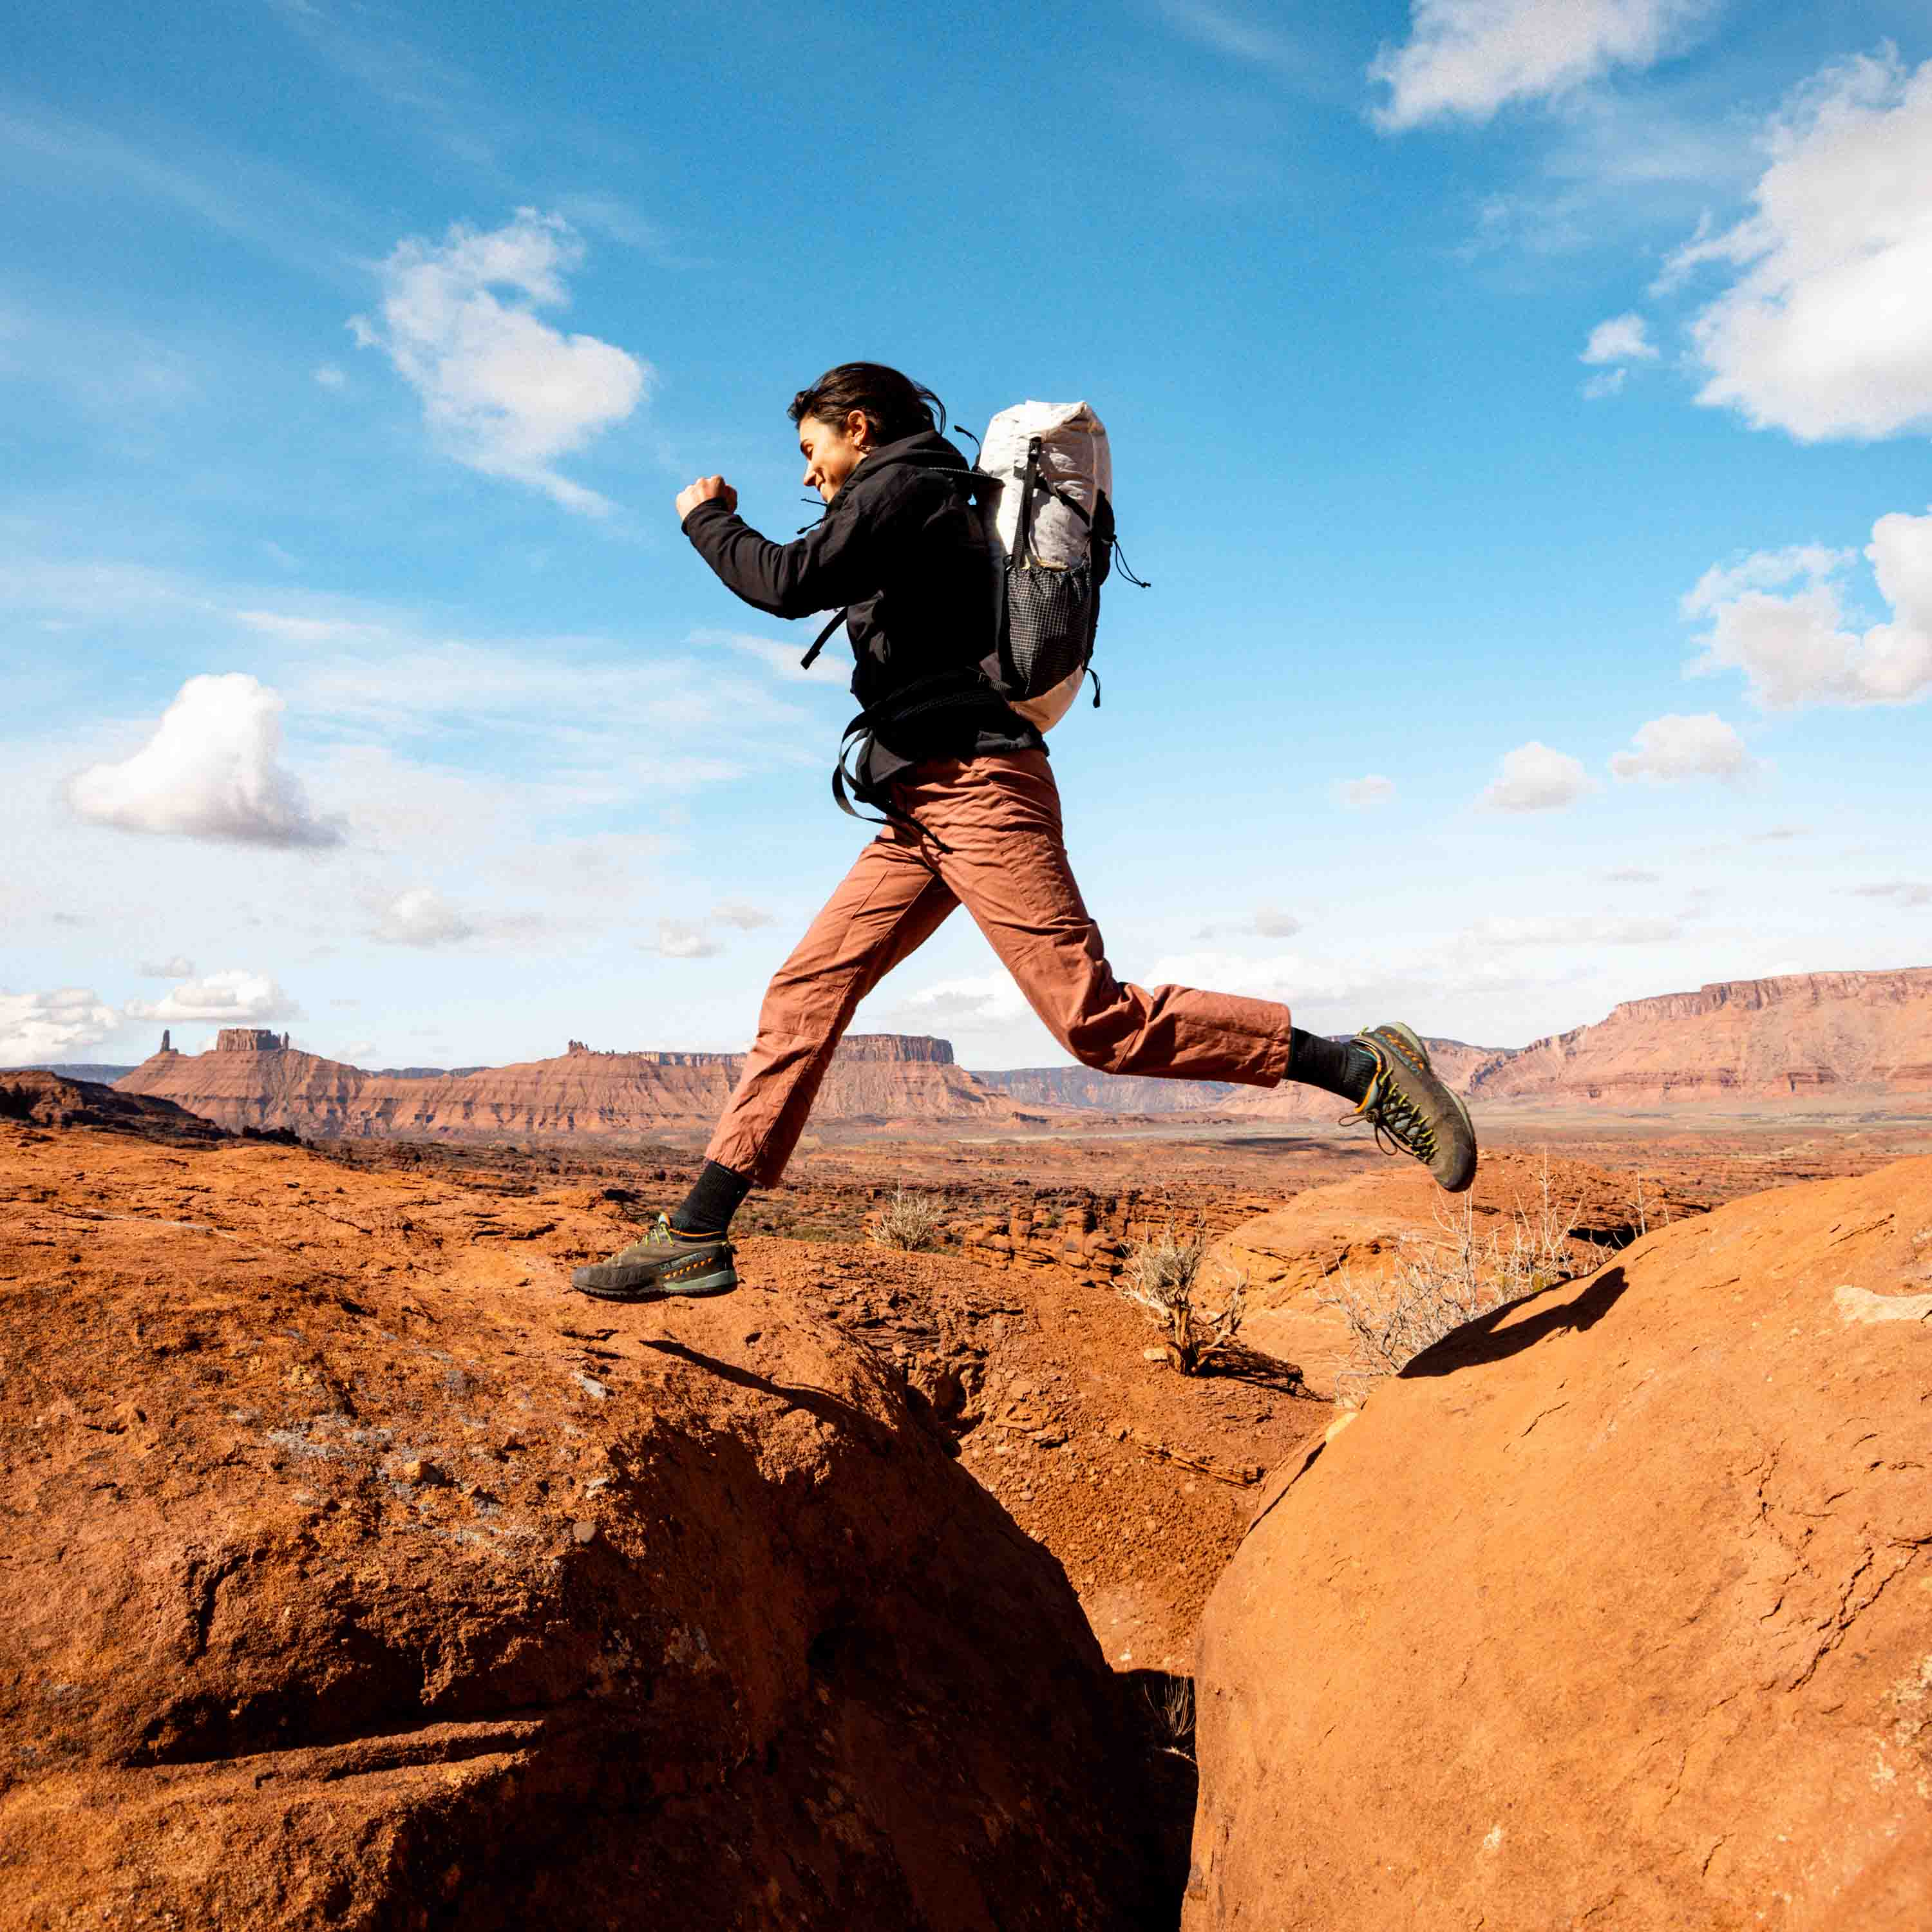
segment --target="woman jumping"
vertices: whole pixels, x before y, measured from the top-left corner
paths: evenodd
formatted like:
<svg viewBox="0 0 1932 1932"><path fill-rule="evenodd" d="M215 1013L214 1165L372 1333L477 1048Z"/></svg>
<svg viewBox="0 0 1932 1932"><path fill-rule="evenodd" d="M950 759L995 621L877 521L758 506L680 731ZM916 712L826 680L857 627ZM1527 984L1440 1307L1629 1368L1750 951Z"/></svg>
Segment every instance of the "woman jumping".
<svg viewBox="0 0 1932 1932"><path fill-rule="evenodd" d="M886 820L769 986L747 1064L688 1196L640 1242L572 1276L579 1291L614 1301L723 1294L738 1286L728 1226L747 1192L782 1177L838 1043L861 1000L964 904L1044 1024L1082 1065L1107 1072L1274 1087L1291 1078L1342 1096L1382 1139L1420 1160L1447 1190L1470 1186L1478 1154L1468 1112L1434 1073L1420 1039L1406 1025L1384 1023L1339 1042L1294 1028L1285 1005L1169 986L1146 988L1117 979L1070 871L1044 738L977 671L988 653L998 566L974 500L968 460L942 434L945 412L930 391L885 366L857 362L834 368L792 401L807 484L829 506L820 523L792 544L772 543L737 517L736 491L719 476L698 478L676 500L685 534L729 590L759 610L784 620L844 608L856 664L851 687L872 728L859 764L860 796L882 808ZM950 686L945 703L929 700L934 685Z"/></svg>

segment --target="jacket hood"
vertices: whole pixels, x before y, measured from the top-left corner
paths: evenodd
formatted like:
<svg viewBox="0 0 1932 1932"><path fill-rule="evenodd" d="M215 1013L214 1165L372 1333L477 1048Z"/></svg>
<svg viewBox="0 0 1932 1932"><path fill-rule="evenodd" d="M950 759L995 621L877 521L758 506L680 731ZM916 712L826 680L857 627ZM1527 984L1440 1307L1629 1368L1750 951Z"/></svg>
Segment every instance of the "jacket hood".
<svg viewBox="0 0 1932 1932"><path fill-rule="evenodd" d="M902 465L924 469L965 470L972 466L962 452L945 436L935 430L926 430L884 445L866 457L852 481L892 466Z"/></svg>

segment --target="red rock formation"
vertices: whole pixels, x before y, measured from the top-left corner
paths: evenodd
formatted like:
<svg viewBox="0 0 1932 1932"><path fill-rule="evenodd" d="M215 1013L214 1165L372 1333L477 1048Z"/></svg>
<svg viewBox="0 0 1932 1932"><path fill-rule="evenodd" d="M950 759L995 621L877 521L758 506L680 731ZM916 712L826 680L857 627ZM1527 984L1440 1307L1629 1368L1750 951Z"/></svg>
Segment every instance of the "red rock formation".
<svg viewBox="0 0 1932 1932"><path fill-rule="evenodd" d="M39 1127L88 1126L186 1144L207 1144L225 1138L223 1131L204 1118L164 1100L139 1094L122 1094L110 1085L64 1077L46 1070L0 1071L0 1118Z"/></svg>
<svg viewBox="0 0 1932 1932"><path fill-rule="evenodd" d="M574 1041L562 1057L536 1062L424 1077L373 1074L286 1046L282 1035L225 1028L210 1053L156 1055L116 1084L120 1092L158 1095L227 1127L288 1128L310 1136L369 1136L412 1138L635 1136L665 1127L709 1124L724 1107L743 1066L742 1056L704 1053L595 1052ZM931 1038L860 1034L843 1042L822 1091L816 1118L824 1120L1015 1120L1022 1118L1011 1102L955 1065L950 1043Z"/></svg>
<svg viewBox="0 0 1932 1932"><path fill-rule="evenodd" d="M1916 1932L1932 1922L1932 1160L1754 1196L1640 1240L1608 1268L1471 1324L1416 1361L1269 1492L1205 1612L1197 1679L1201 1797L1184 1932L1264 1926L1282 1931L1612 1925L1629 1932L1776 1924L1791 1932Z"/></svg>
<svg viewBox="0 0 1932 1932"><path fill-rule="evenodd" d="M810 1932L1108 1932L1150 1922L1138 1832L1147 1806L1108 1669L1064 1573L916 1420L892 1372L782 1288L652 1310L584 1304L563 1286L570 1264L608 1246L610 1224L561 1196L516 1205L430 1180L354 1173L302 1150L224 1142L186 1151L82 1131L52 1136L0 1124L0 1932L115 1924L224 1932L450 1926L470 1932L651 1932L767 1925Z"/></svg>
<svg viewBox="0 0 1932 1932"><path fill-rule="evenodd" d="M224 1028L218 1031L214 1051L226 1053L280 1052L289 1048L290 1036L256 1028ZM170 1051L167 1035L164 1034L162 1052Z"/></svg>
<svg viewBox="0 0 1932 1932"><path fill-rule="evenodd" d="M1476 1070L1468 1090L1476 1102L1516 1100L1644 1106L1676 1102L1844 1101L1932 1089L1932 967L1886 971L1809 974L1708 985L1700 990L1621 1004L1604 1022L1545 1040Z"/></svg>
<svg viewBox="0 0 1932 1932"><path fill-rule="evenodd" d="M1932 967L1886 971L1824 973L1712 984L1694 993L1672 994L1621 1004L1606 1019L1517 1049L1489 1049L1439 1037L1426 1040L1434 1064L1450 1087L1478 1105L1514 1101L1642 1108L1687 1102L1856 1106L1932 1089ZM1238 1118L1332 1120L1340 1108L1332 1096L1289 1082L1274 1090L1222 1087L1214 1083L1112 1081L1080 1069L1044 1069L978 1076L1021 1101L1125 1112L1169 1114L1198 1110Z"/></svg>
<svg viewBox="0 0 1932 1932"><path fill-rule="evenodd" d="M1114 1114L1162 1115L1220 1108L1224 1101L1244 1091L1231 1083L1155 1078L1136 1076L1116 1076L1077 1066L975 1072L973 1078L1020 1105L1078 1109Z"/></svg>
<svg viewBox="0 0 1932 1932"><path fill-rule="evenodd" d="M1226 1083L1113 1076L1075 1066L976 1072L973 1077L1022 1105L1064 1107L1118 1114L1172 1115L1192 1113L1245 1118L1330 1120L1347 1108L1332 1095L1289 1081L1272 1090ZM1426 1042L1435 1066L1455 1091L1465 1092L1475 1068L1508 1058L1507 1052L1431 1037Z"/></svg>

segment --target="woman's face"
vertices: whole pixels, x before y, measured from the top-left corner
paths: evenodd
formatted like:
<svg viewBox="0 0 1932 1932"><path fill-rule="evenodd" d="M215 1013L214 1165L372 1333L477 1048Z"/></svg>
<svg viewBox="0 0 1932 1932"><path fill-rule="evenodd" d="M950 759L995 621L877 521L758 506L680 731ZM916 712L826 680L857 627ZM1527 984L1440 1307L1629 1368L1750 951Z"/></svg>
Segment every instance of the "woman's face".
<svg viewBox="0 0 1932 1932"><path fill-rule="evenodd" d="M841 422L832 422L808 415L799 422L800 447L806 465L802 481L807 488L814 489L829 505L868 452L870 442L869 426L862 411L850 411Z"/></svg>

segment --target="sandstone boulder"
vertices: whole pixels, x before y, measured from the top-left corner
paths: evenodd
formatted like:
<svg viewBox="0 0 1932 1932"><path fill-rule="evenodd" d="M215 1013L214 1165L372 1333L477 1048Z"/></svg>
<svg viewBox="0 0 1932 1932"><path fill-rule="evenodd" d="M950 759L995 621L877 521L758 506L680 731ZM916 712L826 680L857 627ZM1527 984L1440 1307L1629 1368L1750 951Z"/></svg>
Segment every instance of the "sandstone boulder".
<svg viewBox="0 0 1932 1932"><path fill-rule="evenodd" d="M880 1360L780 1292L642 1311L583 1301L563 1288L569 1262L608 1246L608 1229L562 1198L506 1204L435 1182L344 1171L303 1150L237 1142L182 1149L85 1131L53 1135L0 1124L0 1926L650 1928L1118 1928L1143 1923L1142 1874L1120 1826L1140 1814L1106 1666L1061 1570L946 1453ZM76 1191L110 1218L77 1222Z"/></svg>
<svg viewBox="0 0 1932 1932"><path fill-rule="evenodd" d="M1518 1241L1561 1254L1568 1272L1581 1272L1602 1245L1615 1246L1631 1236L1638 1180L1573 1160L1508 1148L1484 1154L1471 1192L1454 1200L1443 1195L1425 1169L1409 1160L1389 1160L1370 1172L1305 1190L1287 1202L1243 1221L1213 1245L1208 1259L1218 1271L1239 1274L1249 1286L1244 1338L1264 1352L1301 1364L1316 1388L1334 1391L1354 1349L1346 1322L1332 1299L1344 1288L1373 1296L1408 1264L1453 1250L1461 1238L1506 1255ZM1659 1219L1703 1211L1701 1202L1650 1182L1646 1211Z"/></svg>
<svg viewBox="0 0 1932 1932"><path fill-rule="evenodd" d="M1420 1359L1270 1492L1207 1609L1198 1678L1202 1792L1184 1928L1721 1928L1904 1932L1932 1924L1932 1160L1754 1197L1641 1240L1599 1272L1473 1324Z"/></svg>

